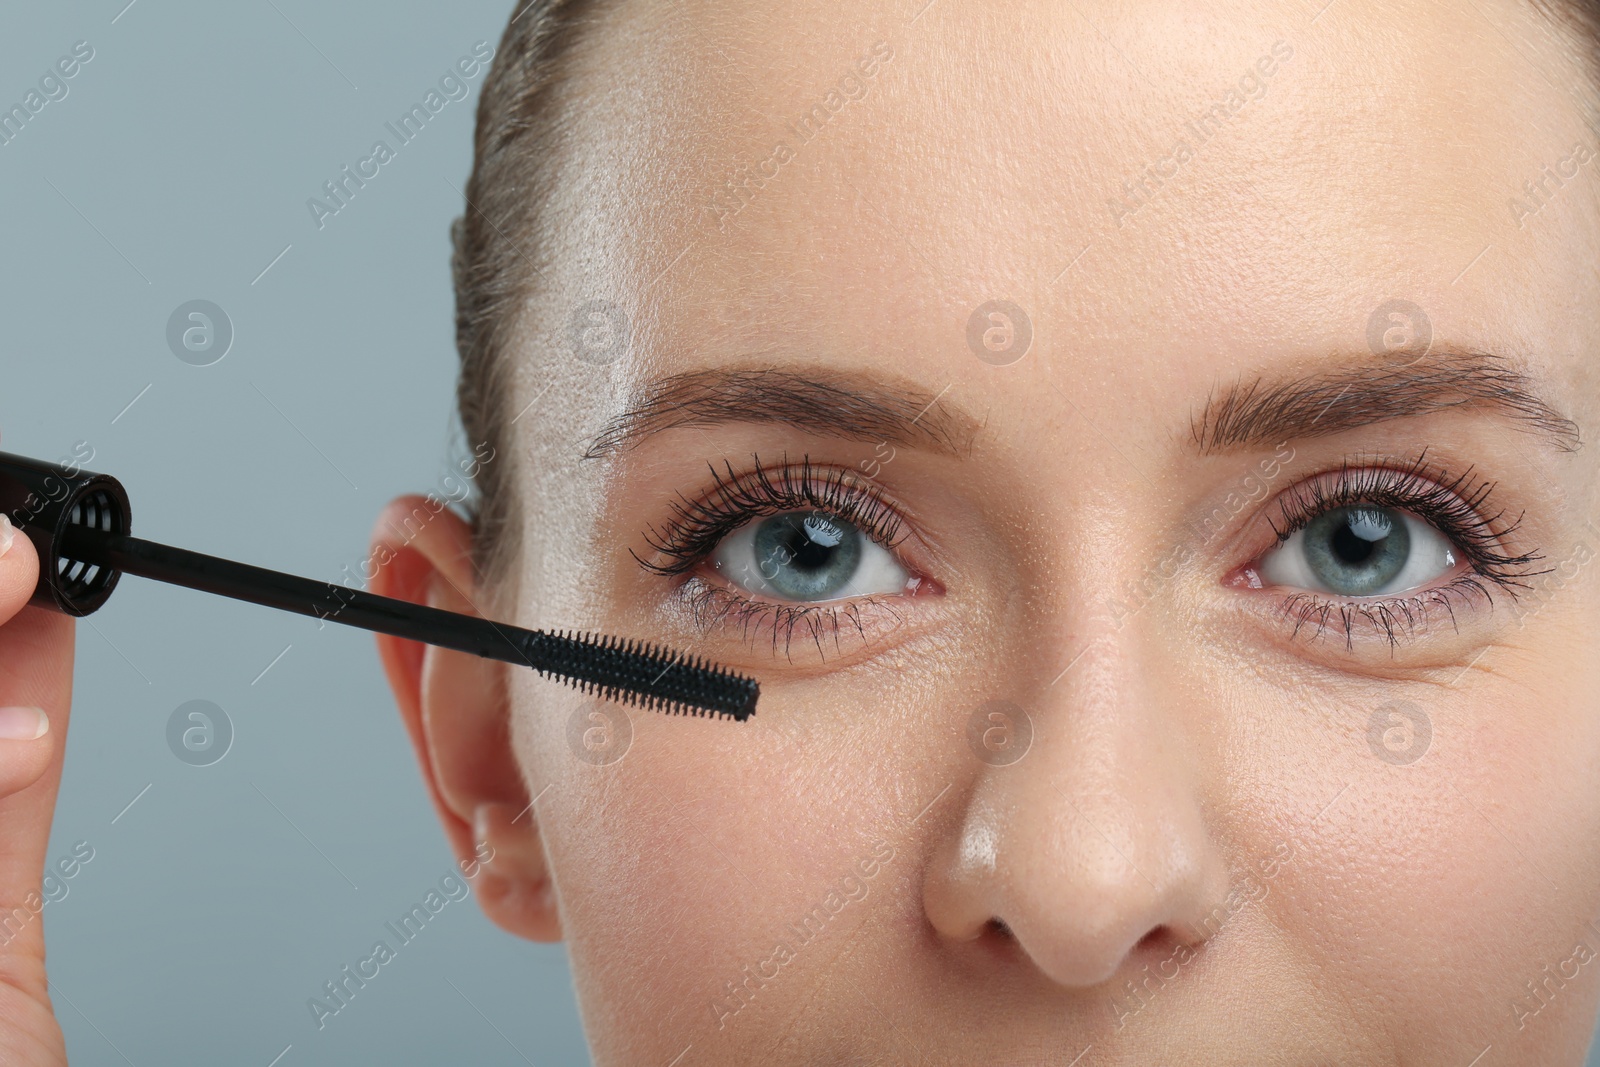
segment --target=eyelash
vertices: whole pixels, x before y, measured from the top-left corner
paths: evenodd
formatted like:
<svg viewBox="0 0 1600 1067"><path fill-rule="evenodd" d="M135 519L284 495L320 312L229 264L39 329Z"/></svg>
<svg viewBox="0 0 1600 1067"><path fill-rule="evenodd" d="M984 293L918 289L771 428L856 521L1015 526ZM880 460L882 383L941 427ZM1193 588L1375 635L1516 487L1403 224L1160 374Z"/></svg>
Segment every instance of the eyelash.
<svg viewBox="0 0 1600 1067"><path fill-rule="evenodd" d="M1509 555L1500 546L1517 531L1522 517L1504 524L1504 511L1483 514L1496 484L1476 477L1471 466L1458 477L1428 467L1426 450L1404 467L1340 467L1337 472L1312 476L1279 497L1280 522L1269 521L1278 547L1320 515L1336 508L1363 504L1406 511L1433 524L1463 553L1470 567L1447 585L1401 596L1343 601L1310 591L1296 591L1285 597L1281 614L1294 620L1293 637L1311 624L1316 636L1331 628L1342 629L1348 649L1362 619L1381 631L1393 649L1431 605L1444 608L1456 622L1453 600L1469 605L1476 596L1493 603L1492 585L1516 600L1531 578L1550 572L1532 569L1544 556L1534 551ZM755 518L810 507L846 520L891 552L903 539L903 524L880 490L846 467L815 471L807 455L795 466L784 456L775 467L767 467L753 454L751 470L739 473L725 460L726 476L709 463L714 488L696 501L679 493L664 531L650 525L644 538L661 560L646 560L630 550L642 568L667 578L688 573L710 555L724 538ZM797 630L809 635L821 653L823 635L830 632L837 648L840 626L851 623L864 638L861 609L868 606L885 608L899 621L890 596L863 597L843 605L799 605L753 600L696 577L685 585L685 602L700 629L731 622L747 637L751 628L770 621L774 654L781 634L786 657Z"/></svg>
<svg viewBox="0 0 1600 1067"><path fill-rule="evenodd" d="M712 553L723 539L755 518L810 507L849 522L891 552L904 540L903 524L880 490L849 468L814 469L807 455L797 465L789 463L786 452L776 466L767 468L753 453L751 470L737 474L726 460L726 476L708 463L715 485L705 497L693 501L680 493L664 530L649 526L644 540L662 559L652 562L632 553L642 567L665 578L690 572ZM774 654L781 634L786 658L797 630L809 635L822 653L822 636L831 632L837 649L840 626L851 623L863 638L862 607L881 607L900 621L889 596L865 596L842 605L802 605L753 600L696 577L685 585L685 603L701 630L731 621L745 637L764 622L771 623Z"/></svg>
<svg viewBox="0 0 1600 1067"><path fill-rule="evenodd" d="M1530 586L1527 580L1550 571L1531 569L1544 557L1535 551L1512 555L1501 550L1501 544L1518 530L1522 516L1505 525L1503 511L1483 514L1496 483L1474 478L1471 466L1459 476L1429 470L1426 450L1404 467L1350 468L1348 461L1333 475L1319 475L1297 485L1279 499L1283 526L1268 519L1280 546L1320 515L1336 508L1363 504L1406 511L1435 525L1465 556L1470 568L1442 587L1371 601L1330 599L1324 594L1300 590L1285 597L1282 614L1294 620L1293 637L1308 625L1315 625L1313 638L1331 627L1342 629L1348 650L1359 619L1370 623L1384 635L1392 649L1431 605L1445 608L1455 626L1454 599L1468 605L1478 595L1493 605L1491 585L1515 599Z"/></svg>

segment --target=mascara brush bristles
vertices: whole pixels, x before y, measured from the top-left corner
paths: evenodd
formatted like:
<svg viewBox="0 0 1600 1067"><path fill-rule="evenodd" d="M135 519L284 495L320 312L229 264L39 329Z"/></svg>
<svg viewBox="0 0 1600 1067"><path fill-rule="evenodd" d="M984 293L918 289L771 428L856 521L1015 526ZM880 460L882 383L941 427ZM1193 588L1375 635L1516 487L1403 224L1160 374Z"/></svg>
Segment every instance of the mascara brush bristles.
<svg viewBox="0 0 1600 1067"><path fill-rule="evenodd" d="M643 640L573 631L536 631L531 633L523 648L528 661L541 675L556 676L583 692L666 714L728 717L742 722L754 713L760 687L754 680L726 671L700 658L668 652Z"/></svg>

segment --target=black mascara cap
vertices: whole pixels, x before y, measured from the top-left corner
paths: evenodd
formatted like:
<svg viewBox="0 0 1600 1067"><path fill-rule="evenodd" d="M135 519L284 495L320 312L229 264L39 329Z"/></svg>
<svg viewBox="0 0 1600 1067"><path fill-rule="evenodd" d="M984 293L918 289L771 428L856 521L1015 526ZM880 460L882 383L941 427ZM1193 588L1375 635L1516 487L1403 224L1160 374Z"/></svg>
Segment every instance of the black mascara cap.
<svg viewBox="0 0 1600 1067"><path fill-rule="evenodd" d="M70 526L83 526L115 534L129 534L131 517L128 497L120 482L109 476L0 452L0 507L14 526L31 538L40 560L39 582L29 603L74 616L86 616L102 606L115 588L120 573L114 569L64 558L60 554L63 531Z"/></svg>

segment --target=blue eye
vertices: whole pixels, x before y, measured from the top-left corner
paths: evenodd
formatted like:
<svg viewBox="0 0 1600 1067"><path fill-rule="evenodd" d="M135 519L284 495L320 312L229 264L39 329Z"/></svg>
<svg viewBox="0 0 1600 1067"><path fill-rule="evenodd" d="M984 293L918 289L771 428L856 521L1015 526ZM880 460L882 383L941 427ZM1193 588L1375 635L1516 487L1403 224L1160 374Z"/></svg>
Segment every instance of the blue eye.
<svg viewBox="0 0 1600 1067"><path fill-rule="evenodd" d="M1336 507L1317 516L1262 558L1259 573L1268 583L1351 597L1384 596L1412 591L1452 571L1459 565L1455 548L1437 528L1401 510L1365 505Z"/></svg>
<svg viewBox="0 0 1600 1067"><path fill-rule="evenodd" d="M820 602L874 594L903 592L911 575L889 552L853 524L837 516L816 509L777 514L749 522L724 538L708 558L719 574L746 591L786 601Z"/></svg>

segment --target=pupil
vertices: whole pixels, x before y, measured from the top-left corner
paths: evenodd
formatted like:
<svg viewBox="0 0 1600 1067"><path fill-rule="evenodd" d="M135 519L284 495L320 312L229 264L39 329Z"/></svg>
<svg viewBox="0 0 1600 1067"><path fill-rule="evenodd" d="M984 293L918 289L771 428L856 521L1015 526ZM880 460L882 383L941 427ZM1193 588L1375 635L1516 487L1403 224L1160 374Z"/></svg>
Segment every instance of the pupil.
<svg viewBox="0 0 1600 1067"><path fill-rule="evenodd" d="M1345 523L1333 534L1333 547L1336 555L1343 561L1349 563L1363 563L1381 550L1381 542L1390 535L1391 527L1388 519L1380 513L1371 511L1349 513Z"/></svg>
<svg viewBox="0 0 1600 1067"><path fill-rule="evenodd" d="M825 565L843 538L843 533L826 519L814 516L805 518L798 526L791 524L788 547L793 554L795 566L804 571L814 571Z"/></svg>

